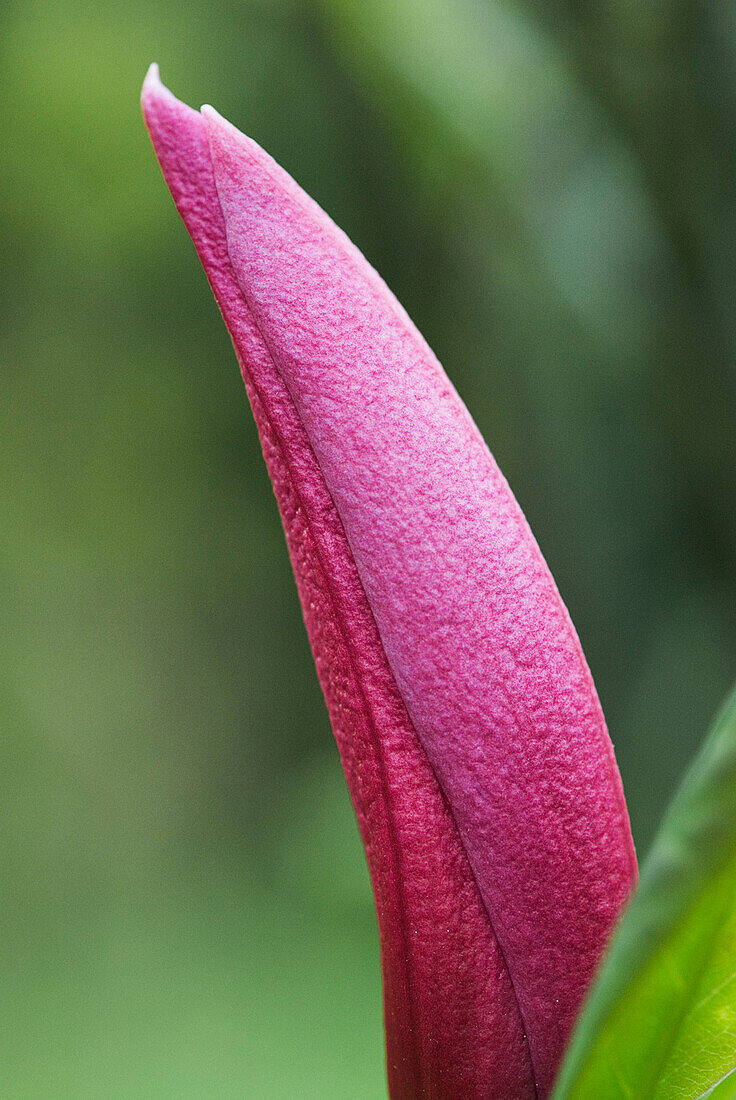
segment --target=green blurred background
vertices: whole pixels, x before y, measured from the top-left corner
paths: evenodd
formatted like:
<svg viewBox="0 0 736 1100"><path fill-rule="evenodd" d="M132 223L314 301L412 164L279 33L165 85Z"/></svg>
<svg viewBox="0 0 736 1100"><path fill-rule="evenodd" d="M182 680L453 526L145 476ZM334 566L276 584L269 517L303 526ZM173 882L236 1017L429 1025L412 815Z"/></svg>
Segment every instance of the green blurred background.
<svg viewBox="0 0 736 1100"><path fill-rule="evenodd" d="M0 346L0 583L2 590L0 865L0 1096L12 1098L372 1098L384 1095L377 942L367 872L305 637L276 510L231 346L191 245L163 184L138 111L139 84L153 59L176 94L196 105L205 99L262 143L337 220L384 275L448 368L523 505L581 634L615 741L640 853L736 670L736 298L736 10L729 0L355 0L259 0L94 5L73 0L7 0L1 12L0 77L6 131L0 173L3 253Z"/></svg>

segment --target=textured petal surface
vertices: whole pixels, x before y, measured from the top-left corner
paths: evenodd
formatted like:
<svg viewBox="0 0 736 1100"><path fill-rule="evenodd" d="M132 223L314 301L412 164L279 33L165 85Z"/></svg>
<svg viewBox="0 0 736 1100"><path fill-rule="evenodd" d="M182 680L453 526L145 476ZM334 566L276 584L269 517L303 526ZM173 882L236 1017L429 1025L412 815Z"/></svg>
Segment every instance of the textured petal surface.
<svg viewBox="0 0 736 1100"><path fill-rule="evenodd" d="M391 1097L519 1098L548 1095L568 1035L617 916L635 881L636 865L621 785L598 700L573 627L523 516L472 420L431 351L375 272L339 229L262 150L208 107L196 113L172 97L152 70L143 89L144 112L164 175L202 261L234 341L281 512L311 643L367 851L380 925Z"/></svg>

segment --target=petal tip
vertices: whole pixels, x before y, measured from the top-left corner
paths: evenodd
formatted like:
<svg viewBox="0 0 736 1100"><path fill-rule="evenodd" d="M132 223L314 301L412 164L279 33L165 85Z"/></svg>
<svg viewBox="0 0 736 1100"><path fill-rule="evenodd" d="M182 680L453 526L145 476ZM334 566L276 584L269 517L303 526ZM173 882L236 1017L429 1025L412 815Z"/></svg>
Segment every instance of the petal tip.
<svg viewBox="0 0 736 1100"><path fill-rule="evenodd" d="M242 132L217 111L214 107L209 104L203 104L200 109L200 114L207 124L208 132L212 135L216 133L228 132L237 134L242 138L246 137Z"/></svg>
<svg viewBox="0 0 736 1100"><path fill-rule="evenodd" d="M148 69L142 86L141 99L144 104L148 98L155 94L160 92L164 87L160 79L160 75L158 63L152 62Z"/></svg>
<svg viewBox="0 0 736 1100"><path fill-rule="evenodd" d="M161 81L158 63L153 62L146 73L141 92L141 103L145 119L150 128L165 109L175 106L180 108L184 106Z"/></svg>

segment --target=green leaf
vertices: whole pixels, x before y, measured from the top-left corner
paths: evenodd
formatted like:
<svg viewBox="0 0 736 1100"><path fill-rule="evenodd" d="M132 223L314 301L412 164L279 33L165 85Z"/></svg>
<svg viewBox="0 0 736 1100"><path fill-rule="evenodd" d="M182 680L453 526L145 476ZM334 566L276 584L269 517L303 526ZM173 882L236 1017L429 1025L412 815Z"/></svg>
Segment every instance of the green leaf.
<svg viewBox="0 0 736 1100"><path fill-rule="evenodd" d="M736 1100L736 1072L732 1071L728 1076L721 1081L704 1095L703 1100L707 1097L710 1100Z"/></svg>
<svg viewBox="0 0 736 1100"><path fill-rule="evenodd" d="M693 1100L708 1095L718 1100L736 1096L736 1080L724 1079L736 1065L736 691L727 703L671 805L643 869L639 891L622 920L576 1030L554 1093L554 1100Z"/></svg>

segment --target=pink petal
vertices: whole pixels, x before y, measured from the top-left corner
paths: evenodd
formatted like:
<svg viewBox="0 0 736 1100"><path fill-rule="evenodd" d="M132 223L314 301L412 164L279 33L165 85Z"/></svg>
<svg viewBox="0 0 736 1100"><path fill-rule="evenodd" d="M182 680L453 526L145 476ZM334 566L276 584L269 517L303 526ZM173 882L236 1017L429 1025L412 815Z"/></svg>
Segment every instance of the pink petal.
<svg viewBox="0 0 736 1100"><path fill-rule="evenodd" d="M569 1033L613 927L636 879L636 864L621 784L597 695L572 624L525 519L467 411L431 351L379 277L339 229L267 154L208 107L197 113L174 99L151 69L142 92L145 116L163 173L201 259L235 344L285 528L309 636L365 844L380 921L390 1096L503 1100L548 1095Z"/></svg>

